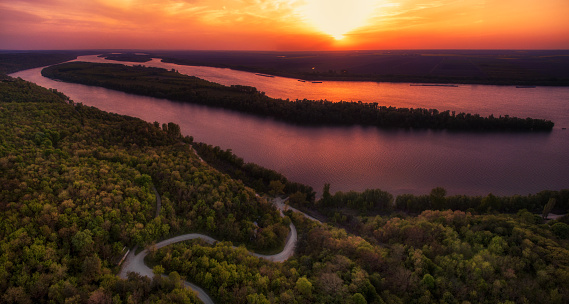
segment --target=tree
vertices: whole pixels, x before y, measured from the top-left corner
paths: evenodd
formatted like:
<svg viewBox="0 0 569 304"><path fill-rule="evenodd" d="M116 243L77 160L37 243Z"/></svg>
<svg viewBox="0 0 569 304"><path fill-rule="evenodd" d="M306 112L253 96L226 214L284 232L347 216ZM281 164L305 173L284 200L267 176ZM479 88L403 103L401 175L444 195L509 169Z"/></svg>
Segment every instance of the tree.
<svg viewBox="0 0 569 304"><path fill-rule="evenodd" d="M162 275L165 271L164 267L160 265L157 265L153 267L153 271L152 269L154 275L158 275L158 276Z"/></svg>
<svg viewBox="0 0 569 304"><path fill-rule="evenodd" d="M76 250L82 252L82 251L87 249L94 243L92 239L92 234L90 230L88 229L84 229L86 230L78 231L74 236L71 241Z"/></svg>
<svg viewBox="0 0 569 304"><path fill-rule="evenodd" d="M90 304L108 304L113 303L112 300L110 293L106 292L101 288L100 288L91 293L87 303Z"/></svg>
<svg viewBox="0 0 569 304"><path fill-rule="evenodd" d="M548 202L544 207L542 214L543 219L547 219L548 216L551 211L554 207L556 203L556 199L554 198L550 198Z"/></svg>
<svg viewBox="0 0 569 304"><path fill-rule="evenodd" d="M569 225L566 224L561 222L557 222L551 226L551 229L556 236L563 239L568 239L569 237Z"/></svg>
<svg viewBox="0 0 569 304"><path fill-rule="evenodd" d="M344 282L336 273L327 273L329 272L321 274L318 280L319 285L318 285L321 289L325 293L329 295L334 295L339 292L340 292Z"/></svg>
<svg viewBox="0 0 569 304"><path fill-rule="evenodd" d="M307 203L306 197L307 199L307 197L305 193L298 191L289 196L289 201L292 205L301 206Z"/></svg>
<svg viewBox="0 0 569 304"><path fill-rule="evenodd" d="M323 190L322 200L321 198L321 200L324 205L331 203L330 185L329 183L325 183Z"/></svg>
<svg viewBox="0 0 569 304"><path fill-rule="evenodd" d="M269 184L269 194L276 196L284 193L284 188L285 186L281 181L277 180L272 180Z"/></svg>
<svg viewBox="0 0 569 304"><path fill-rule="evenodd" d="M446 208L445 207L445 197L447 192L445 188L439 187L437 187L432 189L430 194L431 206L434 210L438 210Z"/></svg>
<svg viewBox="0 0 569 304"><path fill-rule="evenodd" d="M296 289L303 295L308 297L311 296L312 292L312 284L306 277L302 277L298 279L296 283Z"/></svg>
<svg viewBox="0 0 569 304"><path fill-rule="evenodd" d="M168 123L167 132L168 134L174 137L181 137L181 131L180 126L172 122L170 122Z"/></svg>
<svg viewBox="0 0 569 304"><path fill-rule="evenodd" d="M263 294L259 294L255 293L247 296L247 302L250 304L269 304L271 303Z"/></svg>
<svg viewBox="0 0 569 304"><path fill-rule="evenodd" d="M140 186L143 187L150 185L152 183L152 179L149 175L145 174L143 174L136 177L135 178L135 183Z"/></svg>
<svg viewBox="0 0 569 304"><path fill-rule="evenodd" d="M29 295L28 295L23 287L11 287L9 288L8 288L3 296L3 300L7 303L29 303L31 304L32 302Z"/></svg>
<svg viewBox="0 0 569 304"><path fill-rule="evenodd" d="M364 296L360 293L356 293L352 296L352 300L354 304L367 304L367 301Z"/></svg>
<svg viewBox="0 0 569 304"><path fill-rule="evenodd" d="M102 264L100 258L96 255L92 256L90 256L85 258L83 262L82 269L82 274L85 281L88 282L94 281L98 279L101 274L101 266Z"/></svg>
<svg viewBox="0 0 569 304"><path fill-rule="evenodd" d="M428 274L425 274L422 280L423 285L427 287L429 289L434 289L435 285L435 281L434 277L430 274L426 273Z"/></svg>
<svg viewBox="0 0 569 304"><path fill-rule="evenodd" d="M488 195L481 200L481 204L479 205L478 210L480 212L489 212L493 210L499 210L501 206L500 205L500 201L496 196L491 193L488 194Z"/></svg>

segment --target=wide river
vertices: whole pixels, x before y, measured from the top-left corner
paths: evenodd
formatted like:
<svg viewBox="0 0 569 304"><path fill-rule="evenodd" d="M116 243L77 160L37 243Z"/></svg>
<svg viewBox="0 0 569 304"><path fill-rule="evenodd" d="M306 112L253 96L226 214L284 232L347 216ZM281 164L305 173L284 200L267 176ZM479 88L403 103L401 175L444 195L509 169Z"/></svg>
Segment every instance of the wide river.
<svg viewBox="0 0 569 304"><path fill-rule="evenodd" d="M431 108L463 112L549 119L555 122L555 127L551 133L472 133L424 130L384 130L371 127L304 127L226 110L128 94L107 89L54 81L40 75L41 68L22 71L11 75L66 93L73 100L111 112L138 117L150 122L175 122L181 126L183 134L192 136L197 140L229 149L248 162L253 162L280 172L291 180L311 185L320 194L324 183L330 183L332 192L377 188L388 191L396 195L404 193L425 194L435 187L442 186L451 194L485 195L491 193L498 195L528 194L546 190L569 189L569 130L561 129L569 126L569 87L516 88L512 86L462 85L457 87L411 86L406 83L347 82L325 81L321 83L301 82L296 79L259 76L253 73L218 68L187 66L163 63L155 59L143 65L175 69L183 73L226 85L237 84L254 86L271 97L297 99L318 99L373 102L389 106ZM95 56L81 56L77 61L110 62ZM141 63L122 62L128 65Z"/></svg>

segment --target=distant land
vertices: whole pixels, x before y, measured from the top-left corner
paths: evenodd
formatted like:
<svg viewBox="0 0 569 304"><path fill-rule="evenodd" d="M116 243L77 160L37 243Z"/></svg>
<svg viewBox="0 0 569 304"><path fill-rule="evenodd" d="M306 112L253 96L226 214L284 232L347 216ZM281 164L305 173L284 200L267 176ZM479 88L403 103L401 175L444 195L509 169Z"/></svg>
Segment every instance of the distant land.
<svg viewBox="0 0 569 304"><path fill-rule="evenodd" d="M453 83L468 84L569 86L569 50L381 50L377 51L279 52L259 51L161 51L142 52L119 54L105 54L106 59L143 62L155 58L162 58L164 62L186 65L207 66L226 68L308 80L370 81L387 82Z"/></svg>
<svg viewBox="0 0 569 304"><path fill-rule="evenodd" d="M146 62L154 58L160 58L166 62L187 65L219 67L308 80L368 81L389 82L449 83L470 84L509 85L569 86L569 50L388 50L366 51L314 51L292 52L260 51L209 51L127 50L72 50L50 51L17 51L5 50L0 52L0 73L15 73L15 63L20 62L20 69L33 68L71 60L81 55L103 54L105 58L120 61Z"/></svg>
<svg viewBox="0 0 569 304"><path fill-rule="evenodd" d="M8 74L23 70L55 64L75 59L80 55L92 54L92 52L82 51L0 51L0 74Z"/></svg>

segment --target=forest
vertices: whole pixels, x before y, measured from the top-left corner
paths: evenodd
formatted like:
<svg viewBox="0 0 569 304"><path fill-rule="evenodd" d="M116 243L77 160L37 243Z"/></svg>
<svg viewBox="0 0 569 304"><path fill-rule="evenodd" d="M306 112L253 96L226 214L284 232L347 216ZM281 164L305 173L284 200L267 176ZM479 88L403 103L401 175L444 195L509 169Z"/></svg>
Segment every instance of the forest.
<svg viewBox="0 0 569 304"><path fill-rule="evenodd" d="M6 78L0 85L0 303L200 303L194 293L182 285L185 279L204 288L217 303L567 303L569 299L569 226L567 217L548 221L542 219L547 207L557 212L568 212L569 191L545 191L525 197L475 197L448 196L442 187L424 196L394 196L381 190L330 194L328 189L319 201L308 197L313 190L290 181L278 173L245 163L229 151L194 142L173 122L145 122L139 119L105 112L71 100L61 93L18 79ZM212 246L196 239L151 251L147 261L156 274L152 279L131 273L126 280L118 278L119 261L129 247L151 248L158 241L187 232L201 232L221 240ZM283 219L265 197L287 193L290 204L320 211L331 210L339 216L327 216L328 223L317 223L289 210ZM289 220L295 224L299 237L294 256L283 263L272 262L252 256L248 252L269 252L279 248L287 237ZM154 187L163 199L158 216ZM191 149L192 143L204 158L204 164Z"/></svg>
<svg viewBox="0 0 569 304"><path fill-rule="evenodd" d="M166 271L177 270L183 275L195 278L219 303L464 303L565 303L567 299L569 273L567 266L568 262L567 235L561 237L551 232L548 225L537 225L523 215L480 215L449 210L445 211L425 211L416 217L396 216L362 217L363 223L357 231L360 237L329 225L319 225L297 214L289 214L303 237L297 247L297 258L281 264L250 258L244 250L232 250L227 243L219 243L213 246L194 241L161 249L150 257L151 263L160 264Z"/></svg>
<svg viewBox="0 0 569 304"><path fill-rule="evenodd" d="M511 117L507 115L496 117L492 115L484 118L478 114L460 113L419 108L401 108L381 106L377 103L316 101L308 100L286 100L270 98L253 87L237 85L233 85L229 87L163 69L138 66L130 67L118 64L106 64L74 62L48 67L42 70L42 75L46 77L71 82L104 87L129 93L225 108L300 124L323 125L359 125L386 128L446 129L451 130L474 131L551 131L554 125L552 121L541 119Z"/></svg>
<svg viewBox="0 0 569 304"><path fill-rule="evenodd" d="M328 211L337 208L349 208L366 214L399 211L407 213L417 214L427 210L457 210L482 213L490 213L494 212L505 213L514 213L520 210L525 209L535 213L541 212L550 199L554 199L556 203L551 211L565 213L569 208L569 188L557 191L544 190L536 194L505 196L497 196L490 193L485 196L477 196L457 195L447 196L446 189L439 187L433 188L429 194L422 195L402 194L395 197L390 193L377 189L368 189L361 193L355 191L343 192L339 191L332 195L329 191L330 184L325 184L322 199L307 206Z"/></svg>
<svg viewBox="0 0 569 304"><path fill-rule="evenodd" d="M117 263L125 252L134 245L145 246L161 239L188 231L201 231L222 240L227 239L259 252L280 248L289 230L274 207L241 183L202 163L190 149L186 139L181 137L176 124L152 124L130 117L107 113L72 101L59 92L48 90L19 79L0 82L0 212L0 293L5 303L78 302L106 303L104 299L120 302L175 302L186 303L186 299L195 299L192 293L176 284L152 281L135 276L125 283L116 277ZM163 199L160 214L156 216L156 199L152 187L157 189Z"/></svg>

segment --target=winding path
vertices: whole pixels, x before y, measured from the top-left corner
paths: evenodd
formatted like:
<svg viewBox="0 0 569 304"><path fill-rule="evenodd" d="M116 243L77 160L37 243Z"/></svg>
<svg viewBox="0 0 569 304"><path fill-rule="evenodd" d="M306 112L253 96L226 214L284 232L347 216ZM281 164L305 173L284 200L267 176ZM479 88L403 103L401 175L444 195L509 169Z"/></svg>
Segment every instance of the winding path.
<svg viewBox="0 0 569 304"><path fill-rule="evenodd" d="M136 249L134 247L127 256L122 268L118 276L126 280L128 272L134 272L147 277L152 278L154 274L152 270L144 263L144 259L150 252L146 249L135 255ZM297 241L297 232L295 227L291 222L290 227L290 232L287 238L284 248L280 253L273 255L263 255L251 252L252 255L261 258L274 262L284 262L294 255L294 251ZM218 241L206 235L194 233L177 236L157 243L154 247L157 249L176 243L199 238L204 240L211 245ZM189 282L185 281L185 286L190 288L195 291L199 299L206 304L213 304L213 301L203 289ZM283 212L287 206L284 203L286 199L275 198L273 202L275 206L279 209L281 216L284 216ZM160 202L160 197L155 190L158 205ZM157 205L157 216L159 212L159 208Z"/></svg>
<svg viewBox="0 0 569 304"><path fill-rule="evenodd" d="M321 224L323 223L319 220L295 208L290 206L285 203L288 199L289 198L284 199L280 199L278 198L273 201L273 203L280 211L281 209L281 213L286 210L291 210L294 212L302 214L305 217L313 221L315 221Z"/></svg>
<svg viewBox="0 0 569 304"><path fill-rule="evenodd" d="M151 268L150 268L144 263L144 259L149 253L148 248L135 255L136 248L133 248L127 257L119 274L119 277L126 279L129 272L134 272L147 277L152 278L154 274ZM180 242L193 239L200 238L211 244L215 243L216 240L208 236L201 234L186 234L165 240L156 244L154 248L158 249L174 243ZM214 304L213 300L209 296L203 289L196 285L186 281L184 281L184 285L192 289L197 295L200 300L205 304Z"/></svg>

